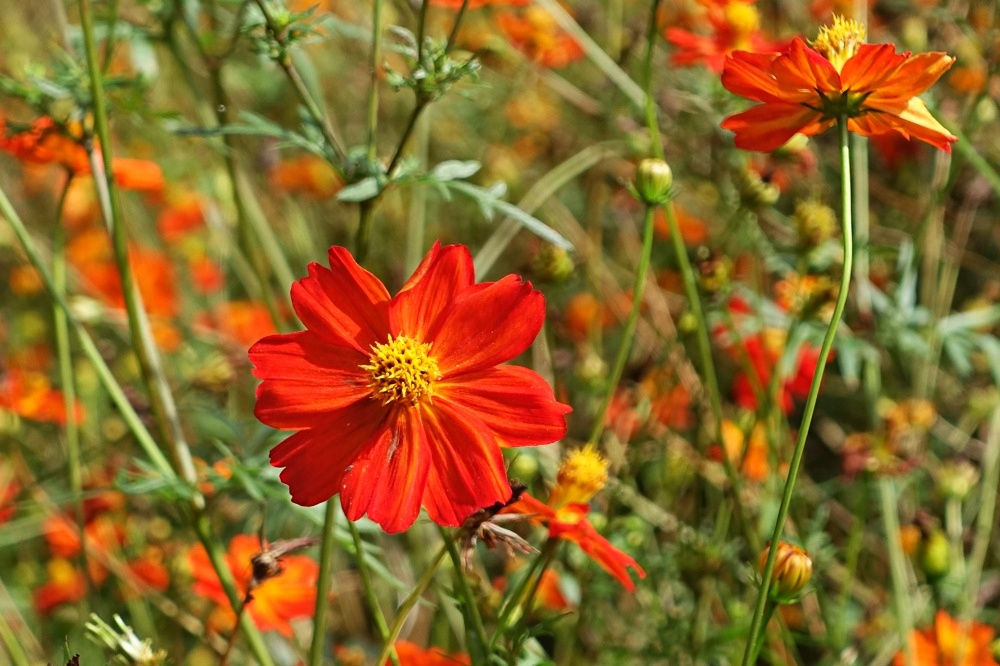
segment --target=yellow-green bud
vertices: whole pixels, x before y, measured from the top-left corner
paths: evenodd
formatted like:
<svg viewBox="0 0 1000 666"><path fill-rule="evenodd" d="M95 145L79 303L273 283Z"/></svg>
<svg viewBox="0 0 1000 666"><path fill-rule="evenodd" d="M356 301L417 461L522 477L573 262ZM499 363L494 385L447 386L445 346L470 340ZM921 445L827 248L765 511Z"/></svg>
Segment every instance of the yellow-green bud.
<svg viewBox="0 0 1000 666"><path fill-rule="evenodd" d="M736 183L744 203L753 208L772 206L778 199L780 195L780 189L772 183L764 181L758 172L751 168L745 168L738 173Z"/></svg>
<svg viewBox="0 0 1000 666"><path fill-rule="evenodd" d="M670 192L673 182L672 170L666 162L659 159L647 158L640 162L637 169L635 181L635 190L640 201L648 205L656 205L666 202L670 197Z"/></svg>
<svg viewBox="0 0 1000 666"><path fill-rule="evenodd" d="M961 459L947 461L942 466L937 476L939 488L943 496L950 499L964 500L979 481L980 473L977 467L967 460Z"/></svg>
<svg viewBox="0 0 1000 666"><path fill-rule="evenodd" d="M813 200L803 200L796 203L793 219L800 241L800 245L804 247L816 247L833 236L838 223L836 213L828 206L821 202Z"/></svg>
<svg viewBox="0 0 1000 666"><path fill-rule="evenodd" d="M537 276L538 280L543 282L558 283L571 276L575 268L574 260L566 249L553 245L545 245L531 258L530 269L533 275Z"/></svg>
<svg viewBox="0 0 1000 666"><path fill-rule="evenodd" d="M951 548L946 534L941 529L933 529L921 542L919 553L919 564L928 580L932 582L944 577L950 571Z"/></svg>
<svg viewBox="0 0 1000 666"><path fill-rule="evenodd" d="M804 549L782 540L778 545L774 569L772 575L772 586L770 590L770 598L776 602L784 604L793 603L798 599L806 585L811 579L813 568L813 562ZM759 562L759 568L762 572L765 567L769 552L769 548L762 551Z"/></svg>

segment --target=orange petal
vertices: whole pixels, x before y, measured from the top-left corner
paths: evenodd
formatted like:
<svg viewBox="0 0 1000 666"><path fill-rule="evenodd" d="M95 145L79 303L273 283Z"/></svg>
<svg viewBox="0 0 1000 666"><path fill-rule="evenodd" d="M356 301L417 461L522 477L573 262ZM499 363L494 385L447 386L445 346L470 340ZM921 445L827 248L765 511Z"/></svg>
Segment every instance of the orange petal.
<svg viewBox="0 0 1000 666"><path fill-rule="evenodd" d="M432 339L434 329L440 315L452 303L459 292L473 285L475 279L473 261L468 248L462 245L452 245L442 248L437 242L429 252L400 292L392 301L390 308L392 329L417 340Z"/></svg>
<svg viewBox="0 0 1000 666"><path fill-rule="evenodd" d="M834 121L823 121L820 113L812 109L796 104L762 104L725 119L721 126L735 132L735 145L742 149L769 152L781 147L796 133L815 134L828 128Z"/></svg>
<svg viewBox="0 0 1000 666"><path fill-rule="evenodd" d="M858 52L845 63L841 72L841 79L845 90L861 93L872 91L878 94L881 88L890 80L895 80L895 74L900 65L906 61L906 55L896 53L893 44L864 44L859 47Z"/></svg>

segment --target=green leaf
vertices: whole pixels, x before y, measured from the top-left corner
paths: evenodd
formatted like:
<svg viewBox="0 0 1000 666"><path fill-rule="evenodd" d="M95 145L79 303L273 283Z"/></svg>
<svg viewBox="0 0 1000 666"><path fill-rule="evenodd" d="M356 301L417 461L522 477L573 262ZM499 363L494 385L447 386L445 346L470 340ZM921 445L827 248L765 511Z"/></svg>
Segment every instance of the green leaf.
<svg viewBox="0 0 1000 666"><path fill-rule="evenodd" d="M476 174L481 168L481 163L473 160L466 161L454 160L449 160L437 164L430 173L431 177L441 181L464 180Z"/></svg>
<svg viewBox="0 0 1000 666"><path fill-rule="evenodd" d="M348 202L362 202L373 198L379 194L380 188L378 179L372 175L342 189L337 196L337 200Z"/></svg>
<svg viewBox="0 0 1000 666"><path fill-rule="evenodd" d="M517 221L540 238L563 249L573 249L572 243L546 224L515 205L497 198L494 190L488 189L462 181L443 181L450 189L467 196L475 201L488 219L492 219L494 213L499 212Z"/></svg>

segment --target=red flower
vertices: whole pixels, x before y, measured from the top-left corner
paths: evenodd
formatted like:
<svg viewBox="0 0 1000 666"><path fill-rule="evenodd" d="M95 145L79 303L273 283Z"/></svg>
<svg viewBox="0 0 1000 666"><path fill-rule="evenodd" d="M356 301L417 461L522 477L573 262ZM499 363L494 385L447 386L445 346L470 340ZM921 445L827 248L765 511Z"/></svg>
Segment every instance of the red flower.
<svg viewBox="0 0 1000 666"><path fill-rule="evenodd" d="M289 638L293 633L290 620L314 615L318 566L311 558L301 555L284 555L279 561L281 572L278 576L265 580L252 590L252 600L246 608L258 628L265 630L274 630ZM218 629L228 629L235 625L236 618L223 588L203 546L199 543L189 551L188 560L195 580L194 591L220 605L211 623ZM231 541L226 560L240 594L245 595L252 577L252 558L262 551L257 538L247 535L238 535Z"/></svg>
<svg viewBox="0 0 1000 666"><path fill-rule="evenodd" d="M788 49L779 53L735 52L727 58L721 82L731 92L761 103L724 120L721 127L734 131L737 148L767 152L779 148L795 134L815 135L829 128L841 117L846 117L849 130L865 136L898 134L908 139L915 138L947 151L956 138L932 116L918 95L927 90L956 60L944 53L934 52L915 55L896 53L893 44L863 44L864 27L837 17L832 28L823 28L811 48L802 38L795 37Z"/></svg>
<svg viewBox="0 0 1000 666"><path fill-rule="evenodd" d="M960 623L942 610L938 610L935 616L934 626L921 631L914 630L910 635L915 651L916 665L921 666L935 666L939 664L946 664L958 666L999 666L993 656L991 646L994 636L994 630L987 625L972 622L967 632L963 632ZM893 660L893 666L901 666L907 662L904 653L900 651ZM959 642L963 634L965 638L964 645L960 646ZM959 653L964 655L961 663L957 661Z"/></svg>
<svg viewBox="0 0 1000 666"><path fill-rule="evenodd" d="M680 27L669 27L664 32L665 39L677 48L671 56L671 63L682 68L702 63L714 72L722 72L727 55L736 50L751 48L757 51L769 51L778 50L779 46L764 36L759 29L759 13L751 0L724 0L708 3L707 19L710 29L709 34L699 34Z"/></svg>
<svg viewBox="0 0 1000 666"><path fill-rule="evenodd" d="M556 401L548 384L531 369L498 365L524 352L542 327L545 309L543 295L514 275L496 282L475 284L472 258L466 247L435 245L396 297L391 297L377 278L360 267L344 248L334 247L329 251L330 269L311 263L308 276L292 286L293 307L308 331L266 337L251 347L249 355L259 379L255 415L268 426L299 431L273 449L270 457L298 505L315 505L338 493L348 519L355 520L366 514L390 533L405 530L414 522L422 505L436 524L458 526L477 509L508 500L511 494L500 446L542 445L558 440L567 432L564 416L571 408Z"/></svg>

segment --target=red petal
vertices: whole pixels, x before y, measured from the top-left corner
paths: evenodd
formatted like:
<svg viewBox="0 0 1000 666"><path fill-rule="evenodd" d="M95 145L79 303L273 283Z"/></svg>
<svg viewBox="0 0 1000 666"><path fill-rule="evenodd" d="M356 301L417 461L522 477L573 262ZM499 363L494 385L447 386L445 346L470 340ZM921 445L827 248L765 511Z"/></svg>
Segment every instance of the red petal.
<svg viewBox="0 0 1000 666"><path fill-rule="evenodd" d="M433 340L432 352L445 379L491 367L512 359L528 348L542 327L545 314L544 296L528 284L512 274L497 282L477 285L462 292L442 318L439 329Z"/></svg>
<svg viewBox="0 0 1000 666"><path fill-rule="evenodd" d="M432 338L436 322L443 311L452 303L459 292L472 285L475 279L472 258L466 246L452 245L442 248L436 243L398 295L393 300L390 309L393 330L417 340L427 340Z"/></svg>
<svg viewBox="0 0 1000 666"><path fill-rule="evenodd" d="M290 334L268 336L251 346L248 357L255 366L254 375L264 381L257 387L257 401L254 412L260 421L275 428L296 429L314 425L319 421L329 420L338 410L351 409L360 401L370 401L371 390L368 386L368 378L359 366L367 362L367 358L354 349L329 344L309 330Z"/></svg>
<svg viewBox="0 0 1000 666"><path fill-rule="evenodd" d="M487 369L474 374L464 374L452 383L442 381L435 385L435 405L441 400L460 404L462 408L472 411L498 438L505 446L526 446L547 444L560 440L566 433L567 427L564 415L573 408L556 401L551 389L542 377L530 369L514 366L504 366Z"/></svg>
<svg viewBox="0 0 1000 666"><path fill-rule="evenodd" d="M363 403L368 409L349 410L345 418L330 421L311 429L303 430L289 437L275 447L270 453L271 465L285 468L279 477L289 488L293 502L302 506L312 506L327 500L341 490L342 482L351 465L364 453L383 426L386 412L377 402Z"/></svg>
<svg viewBox="0 0 1000 666"><path fill-rule="evenodd" d="M634 559L615 547L596 531L594 527L586 519L574 524L564 523L553 521L550 525L550 536L564 539L576 542L584 552L621 583L629 592L634 591L635 585L628 572L629 567L633 568L640 578L645 578L645 572Z"/></svg>
<svg viewBox="0 0 1000 666"><path fill-rule="evenodd" d="M771 72L779 83L785 96L784 102L800 102L812 99L819 100L817 90L826 93L838 92L842 90L841 76L830 61L810 47L800 38L794 38L790 45L788 53L774 62Z"/></svg>
<svg viewBox="0 0 1000 666"><path fill-rule="evenodd" d="M877 105L879 100L895 98L908 99L916 96L925 91L939 79L955 62L955 58L940 52L928 52L909 57L904 56L905 60L882 85L874 89L869 100L875 99Z"/></svg>
<svg viewBox="0 0 1000 666"><path fill-rule="evenodd" d="M430 455L431 466L423 499L423 504L434 523L445 526L460 526L473 512L498 502L506 502L512 494L505 468L503 457L496 439L474 413L441 400L431 408L424 411L424 423Z"/></svg>
<svg viewBox="0 0 1000 666"><path fill-rule="evenodd" d="M771 68L775 60L782 56L777 53L754 53L737 50L726 58L721 79L723 86L732 93L757 101L767 103L785 101L784 92L771 73Z"/></svg>
<svg viewBox="0 0 1000 666"><path fill-rule="evenodd" d="M397 411L393 422L381 431L362 459L356 461L344 480L341 499L346 516L351 520L357 520L365 514L389 533L400 532L410 527L419 513L431 459L419 410L410 408L403 408Z"/></svg>
<svg viewBox="0 0 1000 666"><path fill-rule="evenodd" d="M388 317L389 294L378 278L361 268L345 248L334 246L329 250L330 270L316 263L309 264L309 276L292 284L291 297L295 311L304 325L331 344L353 347L367 355L373 341L383 342L389 332Z"/></svg>
<svg viewBox="0 0 1000 666"><path fill-rule="evenodd" d="M746 111L726 118L721 126L736 133L735 144L738 148L764 152L772 151L783 146L795 133L815 134L829 127L834 121L823 121L821 113L807 107L796 104L765 104L752 107Z"/></svg>
<svg viewBox="0 0 1000 666"><path fill-rule="evenodd" d="M844 88L857 93L864 93L870 91L878 92L886 83L889 78L895 79L894 73L906 59L906 55L896 53L893 44L864 44L859 47L858 52L844 63L841 73L841 78Z"/></svg>

